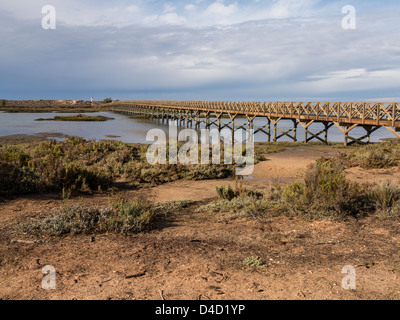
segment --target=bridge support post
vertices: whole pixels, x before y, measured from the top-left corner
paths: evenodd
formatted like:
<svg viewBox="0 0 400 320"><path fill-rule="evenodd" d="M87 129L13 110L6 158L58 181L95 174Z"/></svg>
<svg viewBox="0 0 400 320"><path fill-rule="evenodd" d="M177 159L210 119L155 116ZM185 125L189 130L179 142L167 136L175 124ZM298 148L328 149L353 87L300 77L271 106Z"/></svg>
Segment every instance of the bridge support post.
<svg viewBox="0 0 400 320"><path fill-rule="evenodd" d="M257 134L258 132L262 132L266 134L268 138L267 141L270 142L271 142L271 121L267 116L267 124L261 127L260 127L253 123L253 127L257 129L254 132L254 134ZM266 129L267 131L264 130Z"/></svg>
<svg viewBox="0 0 400 320"><path fill-rule="evenodd" d="M362 137L359 139L353 140L352 143L358 142L359 143L363 143L362 140L364 139L368 140L366 142L366 144L369 144L371 141L371 134L381 128L381 126L368 126L364 125L362 126L366 132L366 135ZM361 141L358 141L359 140Z"/></svg>
<svg viewBox="0 0 400 320"><path fill-rule="evenodd" d="M278 127L278 123L282 120L282 118L278 118L276 119L270 119L274 127L274 142L276 142L281 138L285 136L286 136L295 142L297 142L297 121L293 119L293 127L287 131L284 131ZM278 137L278 130L281 133ZM289 134L293 132L293 135Z"/></svg>
<svg viewBox="0 0 400 320"><path fill-rule="evenodd" d="M367 125L361 125L362 128L366 131L365 135L359 138L356 138L350 135L349 133L355 128L360 125L356 124L352 125L348 124L343 124L335 122L334 121L334 125L335 125L341 130L344 135L345 140L344 143L345 147L356 143L361 144L367 144L371 142L371 135L376 131L382 127L378 125L377 126ZM365 141L362 140L367 140Z"/></svg>
<svg viewBox="0 0 400 320"><path fill-rule="evenodd" d="M334 122L335 125L341 130L344 135L344 145L347 146L349 145L349 138L355 141L361 142L360 139L356 139L352 137L349 136L349 132L351 131L359 125L357 124L352 125L339 123L338 122Z"/></svg>
<svg viewBox="0 0 400 320"><path fill-rule="evenodd" d="M189 119L188 121L190 124L191 129L193 126L193 111L189 111L191 112L188 114Z"/></svg>
<svg viewBox="0 0 400 320"><path fill-rule="evenodd" d="M215 115L217 116L217 120L218 124L217 123L219 133L221 130L221 121L222 113Z"/></svg>
<svg viewBox="0 0 400 320"><path fill-rule="evenodd" d="M210 129L210 113L208 112L206 112L205 117L205 127L206 129Z"/></svg>
<svg viewBox="0 0 400 320"><path fill-rule="evenodd" d="M387 127L385 126L386 129L394 135L395 135L397 139L400 139L400 135L397 130L396 130L391 127Z"/></svg>
<svg viewBox="0 0 400 320"><path fill-rule="evenodd" d="M229 114L230 120L231 120L232 130L232 142L236 141L235 140L235 120L237 116L237 113L233 115L231 114Z"/></svg>
<svg viewBox="0 0 400 320"><path fill-rule="evenodd" d="M254 130L254 119L257 117L255 116L247 116L248 126L248 130Z"/></svg>
<svg viewBox="0 0 400 320"><path fill-rule="evenodd" d="M312 120L308 122L304 122L300 120L297 120L300 125L304 128L305 132L304 144L305 143L307 143L314 139L316 139L325 144L328 144L328 131L333 125L333 123L327 122L322 122L323 126L324 124L324 129L318 133L314 133L310 131L311 124L312 125L316 121ZM324 138L319 137L323 134L324 134ZM311 137L308 136L311 135Z"/></svg>
<svg viewBox="0 0 400 320"><path fill-rule="evenodd" d="M298 124L296 120L294 119L292 119L293 125L293 138L294 142L297 142L297 126Z"/></svg>

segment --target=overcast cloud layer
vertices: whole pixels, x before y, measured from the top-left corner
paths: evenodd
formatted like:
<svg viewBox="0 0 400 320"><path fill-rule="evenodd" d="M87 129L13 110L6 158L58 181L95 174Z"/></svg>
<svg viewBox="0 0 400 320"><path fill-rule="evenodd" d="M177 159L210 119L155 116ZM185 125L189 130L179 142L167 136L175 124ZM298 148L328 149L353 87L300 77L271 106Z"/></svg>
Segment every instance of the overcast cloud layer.
<svg viewBox="0 0 400 320"><path fill-rule="evenodd" d="M236 1L208 0L165 1L155 0L79 1L75 0L2 0L0 4L0 37L1 41L0 60L0 99L88 99L92 96L99 100L109 96L115 99L272 100L353 100L400 101L400 3L396 0L381 4L377 1L267 0ZM44 5L54 5L57 13L57 30L43 30L41 24L44 16L41 12ZM344 30L341 25L343 17L342 7L348 4L354 5L357 15L357 30Z"/></svg>

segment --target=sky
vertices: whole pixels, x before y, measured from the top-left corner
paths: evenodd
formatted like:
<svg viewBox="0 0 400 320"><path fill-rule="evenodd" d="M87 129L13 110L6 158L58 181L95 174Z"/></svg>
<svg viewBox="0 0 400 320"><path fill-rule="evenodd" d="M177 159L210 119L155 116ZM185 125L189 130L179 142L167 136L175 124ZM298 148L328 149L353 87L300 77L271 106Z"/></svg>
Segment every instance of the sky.
<svg viewBox="0 0 400 320"><path fill-rule="evenodd" d="M0 0L0 99L50 99L101 100L107 97L122 100L242 100L265 101L400 101L400 2L396 0L381 1L351 0L342 1L330 0L181 0L177 1L145 0ZM55 9L55 29L45 29L42 24L50 21L46 11L41 11L48 4ZM346 5L352 6L356 13L350 17L348 11L342 11ZM354 22L355 29L344 28L342 23Z"/></svg>

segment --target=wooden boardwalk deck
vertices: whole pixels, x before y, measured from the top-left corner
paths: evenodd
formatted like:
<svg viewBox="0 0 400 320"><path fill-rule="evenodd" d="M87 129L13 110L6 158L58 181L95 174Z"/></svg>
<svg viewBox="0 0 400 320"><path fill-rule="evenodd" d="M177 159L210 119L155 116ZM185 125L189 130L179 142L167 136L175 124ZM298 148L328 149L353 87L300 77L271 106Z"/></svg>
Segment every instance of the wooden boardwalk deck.
<svg viewBox="0 0 400 320"><path fill-rule="evenodd" d="M245 117L248 121L245 126L241 125L240 128L251 127L257 132L261 131L268 135L268 141L271 141L271 123L274 129L273 142L284 136L287 136L297 142L297 125L303 126L305 133L304 143L315 139L328 143L328 130L333 126L338 127L344 134L345 145L353 143L369 143L371 134L380 128L384 127L392 133L394 138L400 139L400 103L346 102L252 102L248 101L236 102L214 101L121 101L110 104L110 111L146 115L159 119L173 119L186 122L191 125L194 121L196 125L204 122L208 128L212 123L222 129L221 120L225 114L231 121L230 129L236 129L235 119L240 116ZM293 120L293 127L288 131L280 130L278 123L282 120ZM363 127L366 133L363 137L353 137L349 134L355 127ZM311 128L313 123L322 123L326 128L320 132L312 132ZM253 120L260 117L266 118L266 125L260 128L255 126ZM210 120L217 119L217 121Z"/></svg>

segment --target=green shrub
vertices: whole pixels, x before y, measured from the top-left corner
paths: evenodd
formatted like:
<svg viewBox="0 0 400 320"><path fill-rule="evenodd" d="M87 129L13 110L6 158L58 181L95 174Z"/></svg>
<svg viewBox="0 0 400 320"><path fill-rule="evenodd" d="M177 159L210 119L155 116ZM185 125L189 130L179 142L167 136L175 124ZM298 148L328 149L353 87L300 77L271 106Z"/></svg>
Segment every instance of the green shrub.
<svg viewBox="0 0 400 320"><path fill-rule="evenodd" d="M226 189L225 186L220 187L216 187L217 195L218 193L219 198L224 199L230 201L237 196L230 185Z"/></svg>
<svg viewBox="0 0 400 320"><path fill-rule="evenodd" d="M152 228L155 216L155 212L152 206L142 199L134 199L131 203L125 200L116 202L113 206L96 208L84 208L80 205L76 206L66 207L56 211L51 217L42 220L29 222L21 227L21 231L33 234L42 235L59 236L67 234L84 234L109 232L124 233L138 233L148 230Z"/></svg>
<svg viewBox="0 0 400 320"><path fill-rule="evenodd" d="M79 115L61 116L56 116L53 118L43 118L35 119L35 121L62 121L77 122L75 121L82 122L104 122L110 120L114 120L114 118L99 115L97 116L87 116L89 115L77 114Z"/></svg>
<svg viewBox="0 0 400 320"><path fill-rule="evenodd" d="M285 203L289 213L296 216L301 216L307 219L318 219L323 218L338 219L347 216L362 216L368 213L373 209L368 192L359 184L349 182L345 177L343 164L340 160L333 158L320 158L307 170L303 184L297 183L283 188L281 200Z"/></svg>
<svg viewBox="0 0 400 320"><path fill-rule="evenodd" d="M201 207L196 211L210 211L215 212L228 211L235 215L252 217L262 220L281 215L303 218L307 220L326 219L342 219L349 216L361 217L376 211L377 204L368 187L347 181L343 172L344 167L340 160L321 158L316 161L307 171L303 182L299 182L273 189L268 193L262 193L254 191L241 190L240 192L224 187L216 189L221 200L216 201ZM386 198L380 197L382 203L389 203L393 205L392 197L386 192ZM397 193L391 192L396 195L397 200Z"/></svg>
<svg viewBox="0 0 400 320"><path fill-rule="evenodd" d="M255 199L259 199L263 197L263 193L262 193L252 190L243 189L242 182L239 182L239 180L236 180L234 189L233 190L230 184L227 188L225 186L217 187L216 186L216 191L219 198L221 199L230 201L238 197L249 197Z"/></svg>
<svg viewBox="0 0 400 320"><path fill-rule="evenodd" d="M19 166L23 167L28 165L30 158L30 156L26 151L16 147L12 146L5 149L3 150L5 151L0 153L0 161L2 162L9 163L13 163Z"/></svg>
<svg viewBox="0 0 400 320"><path fill-rule="evenodd" d="M0 102L0 106L2 106L2 107L6 106L6 100L5 99L1 99Z"/></svg>
<svg viewBox="0 0 400 320"><path fill-rule="evenodd" d="M317 194L319 194L326 198L336 198L338 194L345 192L350 188L350 184L346 180L344 173L344 165L339 161L337 161L333 158L329 159L321 158L316 160L314 164L307 170L304 182L304 190L309 197L313 197Z"/></svg>
<svg viewBox="0 0 400 320"><path fill-rule="evenodd" d="M117 214L112 222L114 231L127 233L128 232L140 232L146 230L150 224L151 225L154 220L155 216L155 212L152 206L145 200L141 198L136 198L131 201L124 199L120 200L114 204Z"/></svg>
<svg viewBox="0 0 400 320"><path fill-rule="evenodd" d="M180 201L172 201L159 203L153 206L157 214L159 213L162 214L166 214L175 212L184 208L187 208L192 205L196 203L195 202L190 200L184 200Z"/></svg>
<svg viewBox="0 0 400 320"><path fill-rule="evenodd" d="M400 204L400 189L389 182L385 182L380 184L373 187L371 191L371 196L375 203L376 209L381 211L385 211L394 207L398 207Z"/></svg>
<svg viewBox="0 0 400 320"><path fill-rule="evenodd" d="M346 163L346 165L352 167L359 166L366 169L371 169L388 168L400 165L399 164L400 158L400 144L397 142L386 142L384 143L370 144L365 146L359 147L353 151L343 155L343 159Z"/></svg>
<svg viewBox="0 0 400 320"><path fill-rule="evenodd" d="M9 196L15 194L25 194L35 192L37 191L37 186L35 181L36 177L33 171L26 167L21 167L12 163L0 161L0 196Z"/></svg>
<svg viewBox="0 0 400 320"><path fill-rule="evenodd" d="M113 102L112 98L108 98L110 97L106 98L102 101L102 104L107 104Z"/></svg>
<svg viewBox="0 0 400 320"><path fill-rule="evenodd" d="M113 141L100 142L88 141L77 137L73 137L61 142L50 141L12 146L0 146L0 195L21 194L39 191L56 191L69 190L75 193L96 190L108 190L116 179L124 179L130 187L142 187L153 186L181 179L199 180L225 178L231 175L234 169L234 165L187 165L177 164L153 166L147 163L146 158L147 147L143 146L132 146L121 142Z"/></svg>
<svg viewBox="0 0 400 320"><path fill-rule="evenodd" d="M261 258L257 257L249 257L244 259L243 264L247 266L253 266L257 267L261 266L263 267L267 267L267 265Z"/></svg>
<svg viewBox="0 0 400 320"><path fill-rule="evenodd" d="M137 151L132 147L117 143L98 143L77 138L71 138L63 142L55 142L51 141L26 145L0 147L0 195L21 194L39 191L59 191L66 189L76 192L102 189L106 189L110 187L114 179L120 172L120 167L125 163L137 158Z"/></svg>

